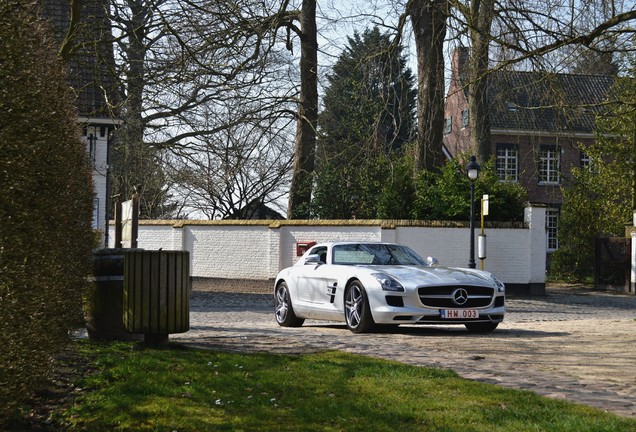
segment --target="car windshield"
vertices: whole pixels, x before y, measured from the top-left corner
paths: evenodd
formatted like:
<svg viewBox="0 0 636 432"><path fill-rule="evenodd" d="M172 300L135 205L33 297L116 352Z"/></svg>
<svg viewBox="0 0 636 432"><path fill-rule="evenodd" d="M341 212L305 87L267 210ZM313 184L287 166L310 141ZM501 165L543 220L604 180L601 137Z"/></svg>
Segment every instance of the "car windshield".
<svg viewBox="0 0 636 432"><path fill-rule="evenodd" d="M333 264L348 265L362 264L369 265L425 265L424 261L415 253L410 249L404 246L389 244L344 244L333 246Z"/></svg>

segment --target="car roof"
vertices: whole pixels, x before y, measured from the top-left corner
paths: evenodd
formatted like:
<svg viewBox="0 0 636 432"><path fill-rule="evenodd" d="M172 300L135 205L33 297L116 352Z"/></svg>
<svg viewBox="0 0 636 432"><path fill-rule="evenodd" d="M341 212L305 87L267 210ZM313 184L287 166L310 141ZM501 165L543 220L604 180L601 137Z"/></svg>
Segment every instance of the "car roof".
<svg viewBox="0 0 636 432"><path fill-rule="evenodd" d="M322 246L334 246L339 245L360 244L364 244L387 245L395 245L402 246L397 243L390 242L370 241L338 241L334 242L321 242L311 247Z"/></svg>

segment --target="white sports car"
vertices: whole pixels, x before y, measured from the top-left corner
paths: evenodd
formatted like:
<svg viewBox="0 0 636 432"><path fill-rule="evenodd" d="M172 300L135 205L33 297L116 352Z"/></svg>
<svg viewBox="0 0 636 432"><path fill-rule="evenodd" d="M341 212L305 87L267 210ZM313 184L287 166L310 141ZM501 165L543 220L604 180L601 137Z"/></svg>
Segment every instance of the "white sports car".
<svg viewBox="0 0 636 432"><path fill-rule="evenodd" d="M463 324L471 332L491 332L503 320L505 312L505 287L501 281L488 272L469 269L437 266L436 259L430 258L425 261L409 248L401 245L388 243L337 242L317 244L309 249L294 266L281 270L275 281L275 316L279 325L291 327L300 326L308 319L343 321L353 333L369 332L377 325L422 324Z"/></svg>

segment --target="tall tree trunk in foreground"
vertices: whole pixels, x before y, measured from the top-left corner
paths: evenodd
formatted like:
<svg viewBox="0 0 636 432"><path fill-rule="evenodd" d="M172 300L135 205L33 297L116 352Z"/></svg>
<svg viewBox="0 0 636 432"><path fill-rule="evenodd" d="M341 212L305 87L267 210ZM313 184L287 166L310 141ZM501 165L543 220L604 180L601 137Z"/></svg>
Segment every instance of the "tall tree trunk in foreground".
<svg viewBox="0 0 636 432"><path fill-rule="evenodd" d="M494 11L494 0L471 1L469 24L472 49L470 63L469 104L469 121L473 131L471 135L471 146L474 152L476 151L478 160L484 162L490 158L492 151L487 97L490 35Z"/></svg>
<svg viewBox="0 0 636 432"><path fill-rule="evenodd" d="M298 104L298 114L296 138L296 145L292 178L288 204L288 218L293 219L302 219L310 217L310 207L313 175L315 158L316 136L316 129L318 113L317 62L316 0L303 0L301 14L301 56L300 60L301 80L300 94Z"/></svg>
<svg viewBox="0 0 636 432"><path fill-rule="evenodd" d="M416 176L421 170L434 171L443 165L443 159L444 91L444 66L443 45L446 33L446 23L448 15L448 0L414 0L411 4L408 12L412 21L415 36L418 74L418 137L416 149L414 169Z"/></svg>

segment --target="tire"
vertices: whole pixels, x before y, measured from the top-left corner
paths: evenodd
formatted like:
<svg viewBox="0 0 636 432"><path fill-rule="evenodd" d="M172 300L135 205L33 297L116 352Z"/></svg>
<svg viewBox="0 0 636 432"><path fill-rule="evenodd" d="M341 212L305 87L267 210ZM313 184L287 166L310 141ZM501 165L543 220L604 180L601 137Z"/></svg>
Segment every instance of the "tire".
<svg viewBox="0 0 636 432"><path fill-rule="evenodd" d="M485 322L487 323L469 323L465 324L465 326L469 332L474 333L488 333L493 331L498 327L498 323Z"/></svg>
<svg viewBox="0 0 636 432"><path fill-rule="evenodd" d="M354 333L365 333L370 331L374 328L375 323L371 314L368 298L365 290L362 284L358 281L353 281L347 288L345 292L345 319L347 327Z"/></svg>
<svg viewBox="0 0 636 432"><path fill-rule="evenodd" d="M305 320L296 316L294 312L286 282L283 281L278 284L275 290L275 315L277 323L281 326L286 327L298 327L302 326Z"/></svg>

